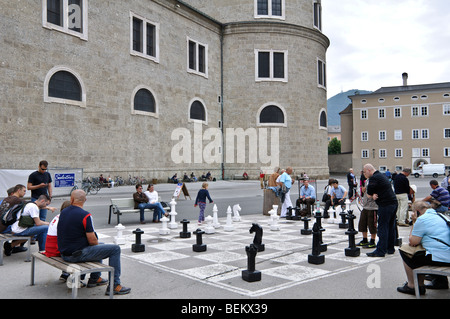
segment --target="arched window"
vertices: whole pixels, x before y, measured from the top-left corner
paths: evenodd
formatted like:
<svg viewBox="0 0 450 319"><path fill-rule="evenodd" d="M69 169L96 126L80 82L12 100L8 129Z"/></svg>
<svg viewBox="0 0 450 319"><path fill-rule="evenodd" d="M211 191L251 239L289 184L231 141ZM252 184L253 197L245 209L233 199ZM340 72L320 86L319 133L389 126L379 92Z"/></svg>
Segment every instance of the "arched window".
<svg viewBox="0 0 450 319"><path fill-rule="evenodd" d="M327 127L327 115L325 110L322 110L320 114L319 121L319 127L322 128L326 129Z"/></svg>
<svg viewBox="0 0 450 319"><path fill-rule="evenodd" d="M56 103L80 106L81 107L86 107L86 90L83 81L78 73L65 66L56 66L47 73L44 83L44 102L51 103Z"/></svg>
<svg viewBox="0 0 450 319"><path fill-rule="evenodd" d="M82 91L81 86L77 78L71 73L67 71L58 71L51 76L48 86L48 96L50 97L68 100L82 101Z"/></svg>
<svg viewBox="0 0 450 319"><path fill-rule="evenodd" d="M154 98L152 93L148 90L144 88L143 88L139 90L138 90L134 98L134 110L143 112L156 113L155 99Z"/></svg>
<svg viewBox="0 0 450 319"><path fill-rule="evenodd" d="M259 123L262 124L284 124L285 122L285 117L283 111L277 106L273 105L269 105L264 108L260 113L259 118Z"/></svg>
<svg viewBox="0 0 450 319"><path fill-rule="evenodd" d="M204 105L198 100L196 100L191 104L190 109L190 118L191 120L195 120L206 121L206 113Z"/></svg>

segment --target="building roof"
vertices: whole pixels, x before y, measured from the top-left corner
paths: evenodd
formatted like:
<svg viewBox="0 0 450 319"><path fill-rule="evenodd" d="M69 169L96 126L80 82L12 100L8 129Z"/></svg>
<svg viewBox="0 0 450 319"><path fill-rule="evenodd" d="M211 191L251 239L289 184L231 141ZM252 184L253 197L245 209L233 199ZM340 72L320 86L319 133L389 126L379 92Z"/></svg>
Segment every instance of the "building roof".
<svg viewBox="0 0 450 319"><path fill-rule="evenodd" d="M446 89L450 90L450 82L445 82L441 83L427 84L416 85L412 85L387 87L383 87L370 94L358 94L349 96L349 98L365 96L369 96L379 94L401 93L408 92L422 91L439 90Z"/></svg>

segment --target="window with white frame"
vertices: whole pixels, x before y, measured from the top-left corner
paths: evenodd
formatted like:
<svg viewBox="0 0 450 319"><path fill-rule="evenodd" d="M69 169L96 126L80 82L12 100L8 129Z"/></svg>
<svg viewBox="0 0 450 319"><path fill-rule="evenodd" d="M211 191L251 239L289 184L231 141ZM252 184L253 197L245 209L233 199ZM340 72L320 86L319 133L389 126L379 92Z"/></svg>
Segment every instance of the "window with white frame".
<svg viewBox="0 0 450 319"><path fill-rule="evenodd" d="M430 149L428 148L425 148L421 149L422 158L423 157L429 157L430 155Z"/></svg>
<svg viewBox="0 0 450 319"><path fill-rule="evenodd" d="M287 82L288 78L287 71L288 59L288 51L267 50L255 50L255 81L276 81Z"/></svg>
<svg viewBox="0 0 450 319"><path fill-rule="evenodd" d="M130 55L138 56L149 59L155 62L159 63L159 23L152 22L131 12L130 13L130 32L131 36Z"/></svg>
<svg viewBox="0 0 450 319"><path fill-rule="evenodd" d="M328 87L327 86L326 77L326 63L323 61L319 59L317 59L318 71L318 86L324 88Z"/></svg>
<svg viewBox="0 0 450 319"><path fill-rule="evenodd" d="M399 148L400 149L395 149L395 157L398 158L402 158L403 156L403 149Z"/></svg>
<svg viewBox="0 0 450 319"><path fill-rule="evenodd" d="M42 19L43 27L48 29L55 30L66 33L84 40L88 40L88 0L42 0L42 12L43 14Z"/></svg>
<svg viewBox="0 0 450 319"><path fill-rule="evenodd" d="M428 110L428 106L421 106L420 109L420 116L425 117L429 115Z"/></svg>
<svg viewBox="0 0 450 319"><path fill-rule="evenodd" d="M450 148L448 147L446 148L444 148L444 157L450 157Z"/></svg>
<svg viewBox="0 0 450 319"><path fill-rule="evenodd" d="M429 139L429 130L427 129L421 129L421 139Z"/></svg>
<svg viewBox="0 0 450 319"><path fill-rule="evenodd" d="M415 106L413 106L411 110L411 116L414 117L418 117L419 115L419 107Z"/></svg>
<svg viewBox="0 0 450 319"><path fill-rule="evenodd" d="M413 129L412 132L412 139L414 140L416 139L420 139L419 131L420 132L418 129Z"/></svg>
<svg viewBox="0 0 450 319"><path fill-rule="evenodd" d="M395 130L394 133L394 140L402 140L402 130Z"/></svg>
<svg viewBox="0 0 450 319"><path fill-rule="evenodd" d="M361 109L360 112L361 119L368 119L368 110L366 109Z"/></svg>
<svg viewBox="0 0 450 319"><path fill-rule="evenodd" d="M379 131L379 141L386 141L387 139L386 135L386 131L382 130L383 131Z"/></svg>
<svg viewBox="0 0 450 319"><path fill-rule="evenodd" d="M402 117L401 108L394 108L394 118L400 118Z"/></svg>
<svg viewBox="0 0 450 319"><path fill-rule="evenodd" d="M315 1L313 5L313 22L314 27L320 30L322 30L322 9L321 2L319 1Z"/></svg>
<svg viewBox="0 0 450 319"><path fill-rule="evenodd" d="M450 115L450 104L444 104L443 107L443 115Z"/></svg>
<svg viewBox="0 0 450 319"><path fill-rule="evenodd" d="M369 150L365 149L363 149L361 155L362 159L366 159L369 158Z"/></svg>
<svg viewBox="0 0 450 319"><path fill-rule="evenodd" d="M387 157L387 153L386 149L380 149L379 152L379 158L385 158Z"/></svg>
<svg viewBox="0 0 450 319"><path fill-rule="evenodd" d="M187 68L188 72L200 75L208 78L208 45L204 44L188 38L187 41L187 50L188 54L187 59Z"/></svg>
<svg viewBox="0 0 450 319"><path fill-rule="evenodd" d="M415 158L420 157L421 155L421 149L419 148L413 148L412 151L412 157Z"/></svg>
<svg viewBox="0 0 450 319"><path fill-rule="evenodd" d="M366 131L362 132L361 133L361 141L366 142L364 141L369 141L369 133Z"/></svg>
<svg viewBox="0 0 450 319"><path fill-rule="evenodd" d="M386 117L386 110L384 108L380 108L378 111L378 118L381 119L385 119Z"/></svg>
<svg viewBox="0 0 450 319"><path fill-rule="evenodd" d="M255 8L255 18L266 18L285 19L285 0L254 0Z"/></svg>
<svg viewBox="0 0 450 319"><path fill-rule="evenodd" d="M450 128L445 128L444 131L444 139L450 139Z"/></svg>

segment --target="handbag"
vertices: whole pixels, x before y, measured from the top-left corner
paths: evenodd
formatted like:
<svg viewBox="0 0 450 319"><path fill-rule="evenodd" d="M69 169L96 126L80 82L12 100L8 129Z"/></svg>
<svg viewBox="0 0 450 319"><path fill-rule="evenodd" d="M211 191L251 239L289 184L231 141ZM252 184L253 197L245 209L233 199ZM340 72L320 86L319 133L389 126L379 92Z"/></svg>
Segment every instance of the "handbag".
<svg viewBox="0 0 450 319"><path fill-rule="evenodd" d="M421 255L425 256L426 249L420 244L416 246L411 246L408 244L403 244L399 249L406 255L410 258Z"/></svg>
<svg viewBox="0 0 450 319"><path fill-rule="evenodd" d="M25 228L33 227L35 224L34 219L30 216L21 216L19 220L19 226Z"/></svg>

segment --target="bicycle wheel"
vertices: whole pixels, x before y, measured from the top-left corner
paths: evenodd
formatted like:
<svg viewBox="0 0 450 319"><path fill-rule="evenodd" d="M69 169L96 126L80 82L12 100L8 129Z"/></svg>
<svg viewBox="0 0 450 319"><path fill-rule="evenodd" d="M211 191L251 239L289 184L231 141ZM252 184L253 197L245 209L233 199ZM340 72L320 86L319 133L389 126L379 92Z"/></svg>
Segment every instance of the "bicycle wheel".
<svg viewBox="0 0 450 319"><path fill-rule="evenodd" d="M93 185L90 185L89 190L90 194L95 195L98 193L98 188Z"/></svg>

